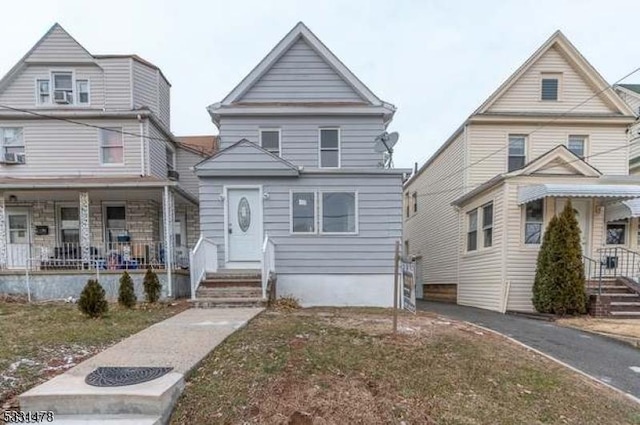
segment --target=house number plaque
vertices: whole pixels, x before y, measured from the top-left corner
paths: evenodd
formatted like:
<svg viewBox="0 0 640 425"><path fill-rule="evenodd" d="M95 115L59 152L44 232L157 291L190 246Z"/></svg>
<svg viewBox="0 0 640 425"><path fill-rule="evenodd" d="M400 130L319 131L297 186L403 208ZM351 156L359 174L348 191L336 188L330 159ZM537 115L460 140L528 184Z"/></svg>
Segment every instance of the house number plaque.
<svg viewBox="0 0 640 425"><path fill-rule="evenodd" d="M247 232L249 228L251 221L251 213L250 206L248 200L244 197L242 197L239 202L238 207L238 223L240 228L243 232Z"/></svg>

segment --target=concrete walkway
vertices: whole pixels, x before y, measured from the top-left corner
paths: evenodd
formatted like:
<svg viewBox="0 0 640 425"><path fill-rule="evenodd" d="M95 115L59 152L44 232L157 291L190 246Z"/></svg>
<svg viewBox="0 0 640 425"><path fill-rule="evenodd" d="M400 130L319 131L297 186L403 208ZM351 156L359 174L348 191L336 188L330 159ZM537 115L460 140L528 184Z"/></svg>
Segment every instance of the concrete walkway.
<svg viewBox="0 0 640 425"><path fill-rule="evenodd" d="M166 423L174 405L183 389L185 375L194 368L219 344L263 310L258 308L230 308L226 309L191 309L151 326L87 360L66 372L19 396L21 411L55 411L55 424L123 424L131 423L155 425ZM85 376L99 366L143 366L174 367L173 371L157 379L141 384L107 388L89 386L84 382Z"/></svg>
<svg viewBox="0 0 640 425"><path fill-rule="evenodd" d="M455 319L470 322L496 331L538 350L635 397L640 399L640 350L620 341L570 328L562 327L551 322L510 315L505 315L491 311L445 303L418 301L417 309L436 313Z"/></svg>

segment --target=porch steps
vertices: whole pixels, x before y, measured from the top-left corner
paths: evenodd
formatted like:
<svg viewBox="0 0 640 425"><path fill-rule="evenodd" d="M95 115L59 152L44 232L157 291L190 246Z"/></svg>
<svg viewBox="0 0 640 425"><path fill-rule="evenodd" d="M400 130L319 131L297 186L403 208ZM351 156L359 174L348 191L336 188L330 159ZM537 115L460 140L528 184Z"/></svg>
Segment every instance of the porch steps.
<svg viewBox="0 0 640 425"><path fill-rule="evenodd" d="M262 299L262 286L261 271L252 269L222 269L215 273L209 273L201 283L196 291L196 299L191 301L196 308L244 307L263 307L266 303L266 299Z"/></svg>
<svg viewBox="0 0 640 425"><path fill-rule="evenodd" d="M622 318L640 318L640 293L635 289L637 285L633 283L629 283L625 278L620 278L616 279L608 279L599 286L597 282L589 281L587 289L590 294L596 294L601 293L601 297L607 299L610 306L609 313L609 317Z"/></svg>

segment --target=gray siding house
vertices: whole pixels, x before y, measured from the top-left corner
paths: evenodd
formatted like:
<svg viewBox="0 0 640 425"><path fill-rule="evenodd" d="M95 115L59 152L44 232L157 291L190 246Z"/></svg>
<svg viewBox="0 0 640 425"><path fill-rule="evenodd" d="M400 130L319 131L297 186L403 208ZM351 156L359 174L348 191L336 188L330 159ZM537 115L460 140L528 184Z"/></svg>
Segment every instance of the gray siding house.
<svg viewBox="0 0 640 425"><path fill-rule="evenodd" d="M219 131L220 152L196 165L195 171L200 180L200 227L214 254L216 264L203 266L208 271L236 269L262 270L263 290L268 272L277 274L277 296L295 296L305 305L368 305L387 306L392 303L394 245L402 235L402 177L409 170L383 169L381 154L374 151L374 141L390 124L396 109L376 96L339 61L303 23L298 23L272 50L223 100L207 108Z"/></svg>
<svg viewBox="0 0 640 425"><path fill-rule="evenodd" d="M110 295L114 296L117 280L123 269L129 269L138 285L147 265L158 269L167 296L188 295L188 253L199 237L198 190L191 167L205 157L205 153L177 140L170 131L170 84L158 67L135 55L93 55L56 23L0 81L0 292L30 292L34 298L58 298L78 295L87 278L97 274Z"/></svg>

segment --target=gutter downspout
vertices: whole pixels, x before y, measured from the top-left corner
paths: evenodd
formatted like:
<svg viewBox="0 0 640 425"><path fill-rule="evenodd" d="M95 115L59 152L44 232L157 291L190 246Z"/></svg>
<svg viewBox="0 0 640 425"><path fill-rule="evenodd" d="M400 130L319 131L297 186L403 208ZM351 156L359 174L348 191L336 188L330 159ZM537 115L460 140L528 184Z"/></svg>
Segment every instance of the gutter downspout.
<svg viewBox="0 0 640 425"><path fill-rule="evenodd" d="M140 165L141 163L140 175L143 176L145 175L145 152L144 127L143 120L142 116L138 114L137 118L139 123L140 147Z"/></svg>

